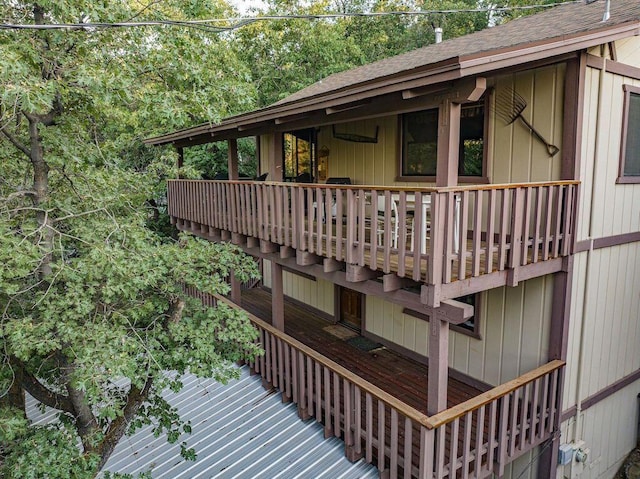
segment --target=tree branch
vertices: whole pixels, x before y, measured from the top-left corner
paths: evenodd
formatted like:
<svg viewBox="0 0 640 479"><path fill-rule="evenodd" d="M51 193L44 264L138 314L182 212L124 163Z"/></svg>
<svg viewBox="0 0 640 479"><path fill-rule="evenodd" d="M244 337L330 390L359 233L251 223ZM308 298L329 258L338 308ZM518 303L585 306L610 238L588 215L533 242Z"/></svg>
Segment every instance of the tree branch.
<svg viewBox="0 0 640 479"><path fill-rule="evenodd" d="M0 130L5 136L16 148L22 152L31 160L31 153L29 149L24 145L15 137L4 128L0 129Z"/></svg>
<svg viewBox="0 0 640 479"><path fill-rule="evenodd" d="M99 469L103 467L119 441L126 431L127 428L148 396L153 383L153 378L150 374L147 378L142 390L132 385L128 394L126 403L123 409L123 414L112 421L107 429L104 439L101 443L98 451L101 457Z"/></svg>
<svg viewBox="0 0 640 479"><path fill-rule="evenodd" d="M74 414L73 405L68 397L54 392L46 387L34 376L30 373L21 361L16 358L12 358L11 362L21 367L23 371L22 382L23 388L33 397L46 406L72 414Z"/></svg>

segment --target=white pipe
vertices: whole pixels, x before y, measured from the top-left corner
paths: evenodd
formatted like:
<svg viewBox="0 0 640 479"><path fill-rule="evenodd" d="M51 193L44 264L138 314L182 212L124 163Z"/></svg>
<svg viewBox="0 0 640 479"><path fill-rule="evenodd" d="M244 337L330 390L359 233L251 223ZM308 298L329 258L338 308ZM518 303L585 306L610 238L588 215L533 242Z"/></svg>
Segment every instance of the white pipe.
<svg viewBox="0 0 640 479"><path fill-rule="evenodd" d="M441 43L442 41L443 33L443 29L440 27L436 27L434 31L435 31L435 43Z"/></svg>

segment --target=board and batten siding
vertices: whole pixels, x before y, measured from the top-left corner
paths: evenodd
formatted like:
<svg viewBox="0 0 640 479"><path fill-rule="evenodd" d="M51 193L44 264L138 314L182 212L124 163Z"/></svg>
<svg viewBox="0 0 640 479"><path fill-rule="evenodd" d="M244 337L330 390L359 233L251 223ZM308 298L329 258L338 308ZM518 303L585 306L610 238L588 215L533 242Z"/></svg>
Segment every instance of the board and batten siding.
<svg viewBox="0 0 640 479"><path fill-rule="evenodd" d="M480 312L480 340L451 330L449 345L449 367L492 385L498 385L515 378L547 362L553 285L553 277L541 277L521 283L515 288L501 287L482 293ZM428 322L402 313L402 307L385 301L379 297L368 296L366 308L366 330L377 336L424 356L428 356Z"/></svg>
<svg viewBox="0 0 640 479"><path fill-rule="evenodd" d="M491 97L488 111L489 117L487 136L487 177L491 183L513 183L555 180L560 179L561 153L550 158L545 147L519 119L508 125L496 116L496 92L505 89L514 90L524 98L527 104L522 114L551 143L561 148L563 115L565 64L561 63L528 71L505 75L489 79ZM393 115L322 126L318 131L318 148L326 148L329 152L327 177L349 177L354 184L389 186L433 186L434 183L397 181L400 151L399 142L399 115ZM377 143L363 143L347 141L333 137L333 128L338 132L373 137L377 134ZM262 135L261 142L261 171L269 171L269 157L272 135Z"/></svg>
<svg viewBox="0 0 640 479"><path fill-rule="evenodd" d="M577 241L640 231L640 184L616 184L619 171L624 98L623 84L640 86L640 81L592 68L587 68L585 82L585 103L582 138L581 160L580 217L578 223Z"/></svg>
<svg viewBox="0 0 640 479"><path fill-rule="evenodd" d="M334 285L327 281L321 279L313 280L307 278L284 270L283 275L283 290L285 295L330 315L334 316ZM267 260L263 260L263 284L270 288L271 286L271 262Z"/></svg>

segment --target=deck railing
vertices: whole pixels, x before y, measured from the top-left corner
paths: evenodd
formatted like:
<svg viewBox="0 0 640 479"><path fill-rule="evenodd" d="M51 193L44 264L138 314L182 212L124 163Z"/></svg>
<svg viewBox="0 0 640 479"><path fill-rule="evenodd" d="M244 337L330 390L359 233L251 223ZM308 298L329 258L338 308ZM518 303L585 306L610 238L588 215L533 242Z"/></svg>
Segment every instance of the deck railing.
<svg viewBox="0 0 640 479"><path fill-rule="evenodd" d="M431 284L441 284L569 255L573 242L578 182L572 181L498 185L464 186L448 188L395 188L366 186L228 181L172 180L168 186L168 209L173 221L206 234L224 231L255 238L356 265L364 266Z"/></svg>
<svg viewBox="0 0 640 479"><path fill-rule="evenodd" d="M560 413L561 398L559 392L564 362L552 361L515 379L434 416L429 417L249 313L250 319L259 331L259 342L264 351L249 367L281 392L284 401L294 401L303 419L313 418L324 425L325 437L334 436L344 439L346 456L353 460L363 457L390 478L484 478L494 473L501 474L507 464L552 436ZM233 308L239 308L224 298L188 291L210 305L224 303Z"/></svg>

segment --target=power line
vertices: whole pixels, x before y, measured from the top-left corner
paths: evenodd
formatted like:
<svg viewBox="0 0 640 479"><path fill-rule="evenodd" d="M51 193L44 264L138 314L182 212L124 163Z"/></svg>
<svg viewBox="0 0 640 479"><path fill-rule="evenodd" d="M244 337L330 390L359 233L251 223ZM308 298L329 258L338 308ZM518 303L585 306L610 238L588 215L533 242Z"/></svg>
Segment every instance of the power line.
<svg viewBox="0 0 640 479"><path fill-rule="evenodd" d="M171 26L196 28L214 32L220 32L234 30L255 22L299 19L306 20L318 20L357 17L410 16L423 16L435 14L444 15L462 13L502 13L510 11L528 10L554 7L565 4L583 3L583 0L572 0L565 2L519 6L491 7L460 9L445 9L379 12L310 14L268 15L256 17L235 17L200 20L162 20L152 21L107 23L103 22L58 23L54 24L20 24L0 23L0 30L87 30L117 28L125 28L155 26Z"/></svg>

